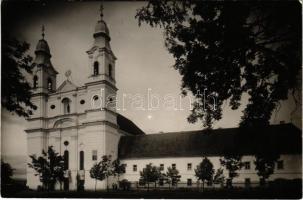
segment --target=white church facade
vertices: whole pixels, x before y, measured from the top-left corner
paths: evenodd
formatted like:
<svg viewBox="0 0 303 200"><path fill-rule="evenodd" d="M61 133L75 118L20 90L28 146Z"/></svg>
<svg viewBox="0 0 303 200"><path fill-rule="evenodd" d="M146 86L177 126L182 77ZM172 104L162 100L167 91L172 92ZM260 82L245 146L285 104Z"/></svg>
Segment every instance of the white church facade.
<svg viewBox="0 0 303 200"><path fill-rule="evenodd" d="M78 181L83 181L85 189L95 189L95 180L91 179L89 171L95 162L99 161L103 155L111 155L113 159L119 158L126 166L126 172L120 179L125 178L132 182L138 181L140 177L140 171L149 163L162 167L165 172L168 166L176 167L180 172L182 182L186 182L188 186L197 181L194 175L194 169L204 155L209 157L216 169L220 167L219 158L227 151L235 145L234 134L239 129L230 129L214 130L212 134L205 131L195 131L183 133L167 133L147 135L130 120L117 113L115 106L115 98L117 90L115 78L116 68L115 64L116 58L111 48L109 30L101 15L101 19L97 22L93 36L93 45L87 52L89 63L87 67L87 82L79 88L69 80L70 72L66 72L66 79L58 88L56 84L56 77L58 73L51 62L51 52L47 42L44 38L40 39L36 47L35 56L35 66L32 81L33 92L32 101L36 106L28 121L27 135L28 155L41 155L42 150L51 146L67 159L66 168L66 180L63 187L67 190L76 190ZM277 148L281 154L281 160L272 178L286 178L290 179L301 178L301 131L289 124L271 126L269 132L273 132L273 144L267 148ZM245 145L240 148L244 151L243 161L246 162L245 168L240 171L240 176L235 179L236 182L253 182L259 180L254 167L253 158L254 149L249 145ZM27 167L27 185L32 189L36 189L41 183L33 170ZM105 189L105 181L98 183L98 189ZM247 144L243 139L240 144ZM77 180L78 174L81 180ZM27 162L31 162L29 157ZM112 178L111 182L116 181Z"/></svg>

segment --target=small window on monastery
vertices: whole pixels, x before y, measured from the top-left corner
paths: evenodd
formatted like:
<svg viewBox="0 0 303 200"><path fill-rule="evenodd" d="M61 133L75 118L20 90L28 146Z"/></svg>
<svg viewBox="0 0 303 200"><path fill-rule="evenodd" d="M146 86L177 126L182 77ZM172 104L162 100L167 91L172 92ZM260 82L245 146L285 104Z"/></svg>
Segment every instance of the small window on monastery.
<svg viewBox="0 0 303 200"><path fill-rule="evenodd" d="M37 106L35 104L33 107L34 110L37 110Z"/></svg>
<svg viewBox="0 0 303 200"><path fill-rule="evenodd" d="M176 164L172 164L172 169L175 170L176 168Z"/></svg>
<svg viewBox="0 0 303 200"><path fill-rule="evenodd" d="M112 78L112 66L113 65L109 64L109 77Z"/></svg>
<svg viewBox="0 0 303 200"><path fill-rule="evenodd" d="M53 85L52 87L52 82L51 78L48 78L47 87L48 90L51 91L52 91Z"/></svg>
<svg viewBox="0 0 303 200"><path fill-rule="evenodd" d="M38 76L35 75L33 79L33 87L34 89L38 87Z"/></svg>
<svg viewBox="0 0 303 200"><path fill-rule="evenodd" d="M136 172L137 170L137 165L133 165L133 171Z"/></svg>
<svg viewBox="0 0 303 200"><path fill-rule="evenodd" d="M93 71L94 69L93 73L94 75L98 75L99 73L99 64L96 60L96 62L94 62Z"/></svg>
<svg viewBox="0 0 303 200"><path fill-rule="evenodd" d="M97 160L97 150L93 150L92 153L92 160L95 161Z"/></svg>
<svg viewBox="0 0 303 200"><path fill-rule="evenodd" d="M279 160L277 163L277 169L280 170L284 169L284 164L283 160Z"/></svg>
<svg viewBox="0 0 303 200"><path fill-rule="evenodd" d="M82 106L85 102L86 101L82 99L80 102L81 105L82 103Z"/></svg>
<svg viewBox="0 0 303 200"><path fill-rule="evenodd" d="M187 186L192 186L192 179L187 179Z"/></svg>
<svg viewBox="0 0 303 200"><path fill-rule="evenodd" d="M51 109L55 109L55 105L51 105L50 107Z"/></svg>
<svg viewBox="0 0 303 200"><path fill-rule="evenodd" d="M164 169L164 164L160 164L160 170L163 171Z"/></svg>
<svg viewBox="0 0 303 200"><path fill-rule="evenodd" d="M187 169L188 171L192 170L192 163L188 163L187 165Z"/></svg>
<svg viewBox="0 0 303 200"><path fill-rule="evenodd" d="M246 170L250 170L250 162L244 162L244 169Z"/></svg>

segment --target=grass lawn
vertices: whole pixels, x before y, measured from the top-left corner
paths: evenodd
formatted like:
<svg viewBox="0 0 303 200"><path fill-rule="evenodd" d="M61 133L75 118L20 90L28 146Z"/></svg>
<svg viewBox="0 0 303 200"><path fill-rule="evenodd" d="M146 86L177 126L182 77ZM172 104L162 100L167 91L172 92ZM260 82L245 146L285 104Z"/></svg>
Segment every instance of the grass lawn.
<svg viewBox="0 0 303 200"><path fill-rule="evenodd" d="M171 190L167 190L161 191L157 190L145 191L141 190L137 191L136 190L126 191L96 191L98 192L90 191L85 191L81 192L71 191L67 192L61 191L46 192L28 191L24 191L18 192L8 195L2 194L3 197L30 198L36 197L39 198L98 198L163 198L180 199L189 198L193 199L210 198L222 198L226 199L233 198L268 198L272 198L279 199L277 198L290 199L300 199L302 196L302 189L300 188L293 189L287 188L277 188L273 189L267 188L252 188L250 189L226 189L210 190L202 192L203 191L192 191L183 189Z"/></svg>

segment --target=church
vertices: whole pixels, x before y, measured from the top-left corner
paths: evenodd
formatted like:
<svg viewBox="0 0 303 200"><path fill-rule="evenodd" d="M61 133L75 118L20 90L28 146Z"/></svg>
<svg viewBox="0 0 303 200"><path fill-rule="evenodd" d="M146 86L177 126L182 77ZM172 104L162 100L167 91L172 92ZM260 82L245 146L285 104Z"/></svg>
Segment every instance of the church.
<svg viewBox="0 0 303 200"><path fill-rule="evenodd" d="M116 57L110 45L111 38L109 29L104 20L101 12L101 19L96 23L92 38L93 45L86 51L89 63L87 67L87 80L83 86L77 87L70 79L70 71L65 72L66 79L58 88L56 79L57 75L56 66L52 66L50 48L45 38L44 33L36 46L35 53L33 76L31 77L32 89L32 101L36 106L28 120L27 135L27 154L39 156L41 152L51 146L66 159L65 167L66 171L64 185L64 190L77 190L77 181L82 181L86 190L93 190L96 182L90 176L89 171L95 162L99 161L103 155L111 155L113 159L119 158L126 166L126 172L120 179L126 179L133 183L139 181L141 171L149 163L158 166L165 172L168 166L179 170L184 187L194 187L197 181L194 170L205 155L214 163L215 170L220 167L219 159L228 151L235 150L243 154L244 168L240 170L239 175L234 182L250 184L260 181L253 163L256 143L249 139L234 137L237 133L243 131L237 128L154 134L146 134L129 119L117 113L115 106L115 97L117 92L115 76L116 70ZM281 155L274 174L270 176L272 180L279 178L293 179L301 178L301 130L290 124L272 125L263 131L268 133L270 142L265 149L276 149ZM39 178L32 169L27 167L27 185L34 190L41 184ZM98 183L98 189L105 189L107 184L103 181ZM110 183L116 182L118 180L111 178ZM224 170L225 178L229 173ZM27 162L31 162L29 157Z"/></svg>

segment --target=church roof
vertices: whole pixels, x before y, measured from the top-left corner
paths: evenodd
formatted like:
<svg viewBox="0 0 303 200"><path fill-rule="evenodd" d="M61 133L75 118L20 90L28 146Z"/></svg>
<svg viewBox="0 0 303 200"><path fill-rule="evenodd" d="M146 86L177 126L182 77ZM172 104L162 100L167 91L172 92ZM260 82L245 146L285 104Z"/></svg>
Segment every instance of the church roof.
<svg viewBox="0 0 303 200"><path fill-rule="evenodd" d="M152 158L173 157L206 156L222 156L228 153L236 153L242 155L253 155L258 152L265 153L276 153L296 154L302 152L301 146L302 142L302 137L301 130L290 124L281 124L277 125L272 125L258 129L250 129L230 128L210 130L205 130L156 134L152 134L139 136L124 136L120 139L119 148L119 155L120 159L135 158Z"/></svg>
<svg viewBox="0 0 303 200"><path fill-rule="evenodd" d="M132 121L120 114L118 114L117 117L117 123L119 127L121 130L126 132L132 135L145 135L145 133L137 126Z"/></svg>

